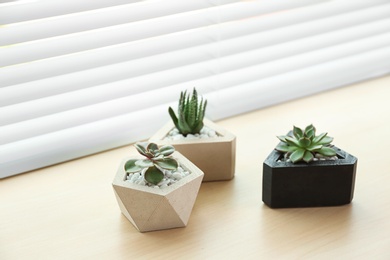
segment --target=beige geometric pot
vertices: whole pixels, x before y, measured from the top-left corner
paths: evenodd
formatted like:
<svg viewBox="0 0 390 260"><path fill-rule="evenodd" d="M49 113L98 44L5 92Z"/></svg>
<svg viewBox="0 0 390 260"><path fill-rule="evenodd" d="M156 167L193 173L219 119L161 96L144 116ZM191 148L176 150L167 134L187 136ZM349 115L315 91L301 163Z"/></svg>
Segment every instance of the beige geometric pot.
<svg viewBox="0 0 390 260"><path fill-rule="evenodd" d="M130 159L140 159L134 157L124 159L120 165L112 185L120 208L122 212L126 217L140 232L144 232L183 227L187 225L194 204L204 175L202 171L181 154L176 152L171 156L176 159L183 168L191 172L188 176L165 188L161 189L154 188L131 183L125 181L127 174L124 169L125 162Z"/></svg>
<svg viewBox="0 0 390 260"><path fill-rule="evenodd" d="M148 141L161 145L169 144L174 146L176 150L184 155L204 172L204 176L203 181L214 181L229 180L233 178L235 171L236 137L232 134L209 120L203 119L204 125L209 127L217 132L218 137L192 140L163 140L174 127L174 125L172 121L168 123L153 136Z"/></svg>

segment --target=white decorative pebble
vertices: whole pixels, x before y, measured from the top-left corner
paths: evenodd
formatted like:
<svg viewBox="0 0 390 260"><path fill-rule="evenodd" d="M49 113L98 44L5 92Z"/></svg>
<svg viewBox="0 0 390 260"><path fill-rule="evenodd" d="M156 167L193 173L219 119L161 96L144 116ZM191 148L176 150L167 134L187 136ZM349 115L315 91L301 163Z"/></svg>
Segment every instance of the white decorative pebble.
<svg viewBox="0 0 390 260"><path fill-rule="evenodd" d="M170 186L186 176L190 174L190 172L182 167L181 168L180 163L176 171L163 170L164 174L164 177L162 181L156 185L150 185L152 184L146 182L144 178L144 173L146 169L143 170L139 172L134 173L130 173L126 176L126 180L124 181L131 183L139 185L146 186L153 188L157 188L162 189Z"/></svg>
<svg viewBox="0 0 390 260"><path fill-rule="evenodd" d="M133 174L132 178L131 176L131 181L134 182L137 180L138 180L138 174Z"/></svg>
<svg viewBox="0 0 390 260"><path fill-rule="evenodd" d="M180 180L182 177L182 175L180 173L176 172L174 173L173 173L172 177L176 179L176 180Z"/></svg>
<svg viewBox="0 0 390 260"><path fill-rule="evenodd" d="M200 130L200 134L189 134L185 137L181 134L179 132L177 128L172 129L165 138L165 139L174 140L180 140L187 139L191 140L196 139L211 138L218 137L218 135L215 130L208 128L210 127L205 126Z"/></svg>
<svg viewBox="0 0 390 260"><path fill-rule="evenodd" d="M216 132L212 130L208 132L208 136L211 137L216 137Z"/></svg>
<svg viewBox="0 0 390 260"><path fill-rule="evenodd" d="M171 139L174 140L180 140L185 139L184 136L180 135L175 135L174 137L173 135Z"/></svg>

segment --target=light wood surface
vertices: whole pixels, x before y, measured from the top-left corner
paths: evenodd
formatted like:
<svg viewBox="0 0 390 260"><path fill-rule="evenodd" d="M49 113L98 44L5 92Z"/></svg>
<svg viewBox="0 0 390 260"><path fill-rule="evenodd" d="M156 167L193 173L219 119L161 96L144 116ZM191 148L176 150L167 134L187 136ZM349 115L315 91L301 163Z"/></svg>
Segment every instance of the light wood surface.
<svg viewBox="0 0 390 260"><path fill-rule="evenodd" d="M235 178L231 181L203 183L187 227L172 230L144 233L139 233L121 213L111 186L120 160L135 149L128 146L9 178L0 181L0 259L390 259L390 169L389 165L390 129L390 76L334 90L256 111L218 122L222 126L237 136L237 158ZM261 202L262 162L278 142L275 136L286 133L293 125L302 126L314 123L320 133L326 131L335 138L334 144L359 158L354 200L350 205L338 207L283 209L270 209Z"/></svg>

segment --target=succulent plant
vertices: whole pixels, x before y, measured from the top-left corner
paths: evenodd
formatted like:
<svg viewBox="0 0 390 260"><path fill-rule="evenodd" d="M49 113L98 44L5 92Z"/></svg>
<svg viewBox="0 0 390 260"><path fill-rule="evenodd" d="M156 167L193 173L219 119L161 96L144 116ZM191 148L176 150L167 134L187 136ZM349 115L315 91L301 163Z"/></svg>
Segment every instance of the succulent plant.
<svg viewBox="0 0 390 260"><path fill-rule="evenodd" d="M282 136L278 136L278 139L282 142L277 145L275 149L285 154L285 157L290 159L294 163L301 161L304 161L308 163L313 160L316 154L320 154L326 157L335 156L336 154L335 150L329 145L333 141L332 137L327 136L327 133L323 133L317 136L315 127L311 124L312 125L307 126L304 131L300 128L294 126L292 133L292 135Z"/></svg>
<svg viewBox="0 0 390 260"><path fill-rule="evenodd" d="M169 113L176 127L182 135L186 136L189 134L198 134L203 127L203 119L204 119L207 102L207 100L203 101L203 97L198 104L198 95L196 90L194 87L192 95L193 96L187 95L187 91L181 92L179 101L178 110L178 117L176 115L171 107L169 107Z"/></svg>
<svg viewBox="0 0 390 260"><path fill-rule="evenodd" d="M128 160L125 164L124 168L127 173L133 173L138 172L146 168L144 175L145 180L150 183L156 185L164 178L163 170L176 170L178 166L177 161L170 156L175 150L173 146L169 145L165 145L159 148L155 143L136 143L134 146L140 154L146 157L146 159L134 159Z"/></svg>

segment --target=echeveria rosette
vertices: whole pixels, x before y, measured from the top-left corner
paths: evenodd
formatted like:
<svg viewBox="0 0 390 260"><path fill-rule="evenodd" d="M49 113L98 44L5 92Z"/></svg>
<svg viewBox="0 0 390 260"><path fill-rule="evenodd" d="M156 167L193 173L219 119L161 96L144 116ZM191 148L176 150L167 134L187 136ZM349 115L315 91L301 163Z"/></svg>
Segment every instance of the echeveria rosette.
<svg viewBox="0 0 390 260"><path fill-rule="evenodd" d="M186 136L189 134L196 134L200 132L204 125L203 121L207 104L207 100L203 101L203 97L199 104L198 99L198 95L196 90L194 87L192 95L193 96L187 95L187 91L181 92L179 101L178 110L178 117L175 113L171 107L169 107L168 111L171 118L176 127L182 135Z"/></svg>
<svg viewBox="0 0 390 260"><path fill-rule="evenodd" d="M329 146L333 139L332 137L327 136L327 133L323 133L317 136L315 127L311 124L312 125L307 126L304 131L300 128L294 126L292 136L278 136L278 139L282 142L277 145L275 149L283 153L294 163L301 161L304 161L308 163L313 160L313 159L317 153L327 157L335 156L336 154L335 150Z"/></svg>
<svg viewBox="0 0 390 260"><path fill-rule="evenodd" d="M170 156L175 150L173 146L169 145L165 145L159 148L155 143L137 143L133 146L135 146L138 152L142 155L146 157L146 159L134 159L128 160L125 164L124 168L127 173L135 173L147 168L144 175L145 180L150 183L156 185L164 178L164 174L161 170L177 170L178 164L176 160L170 157Z"/></svg>

